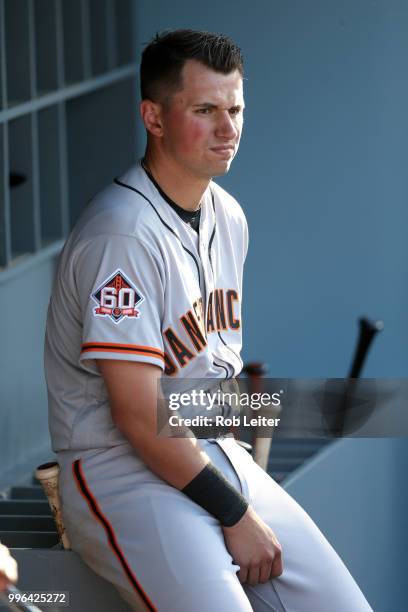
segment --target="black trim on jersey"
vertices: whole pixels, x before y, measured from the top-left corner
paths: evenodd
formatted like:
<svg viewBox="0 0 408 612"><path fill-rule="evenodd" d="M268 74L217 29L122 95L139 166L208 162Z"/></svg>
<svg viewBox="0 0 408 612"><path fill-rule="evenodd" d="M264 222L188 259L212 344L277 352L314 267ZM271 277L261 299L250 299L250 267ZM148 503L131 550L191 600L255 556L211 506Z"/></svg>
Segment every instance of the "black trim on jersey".
<svg viewBox="0 0 408 612"><path fill-rule="evenodd" d="M92 495L83 479L80 467L81 459L76 459L73 464L73 470L78 484L92 512L97 518L104 528L110 544L116 555L125 573L133 586L146 605L149 610L156 612L157 611L135 578L123 554L116 541L116 538L111 525L99 509Z"/></svg>
<svg viewBox="0 0 408 612"><path fill-rule="evenodd" d="M221 335L221 334L219 331L217 332L219 337L222 342L238 360L241 365L241 370L242 368L242 361L238 355L235 352L225 341ZM235 368L236 367L232 366L234 371L234 375L235 373Z"/></svg>
<svg viewBox="0 0 408 612"><path fill-rule="evenodd" d="M148 177L159 192L162 197L171 207L183 221L198 233L199 233L199 229L201 213L201 207L194 211L187 210L183 208L171 199L163 190L157 182L151 173L147 168L142 161L141 165Z"/></svg>
<svg viewBox="0 0 408 612"><path fill-rule="evenodd" d="M196 265L198 275L200 290L201 288L201 276L199 266L195 256L183 243L178 235L163 219L153 204L150 199L137 189L130 185L126 184L119 180L120 179L115 178L114 183L125 188L127 188L135 192L145 199L151 206L164 226L178 239L182 247L193 259Z"/></svg>
<svg viewBox="0 0 408 612"><path fill-rule="evenodd" d="M211 250L212 244L215 236L216 226L216 214L214 194L211 189L212 202L214 213L214 226L212 234L209 243L208 252L210 265L214 277L213 262L212 264ZM242 363L243 363L241 359L235 352L225 341L221 335L220 331L218 331L218 336L222 342L238 360L242 368ZM235 368L236 367L232 366L233 372L235 375ZM219 364L214 364L217 365Z"/></svg>
<svg viewBox="0 0 408 612"><path fill-rule="evenodd" d="M222 368L226 373L226 379L232 378L231 377L227 368L223 365L219 364L214 360L213 359L213 364L217 367Z"/></svg>
<svg viewBox="0 0 408 612"><path fill-rule="evenodd" d="M209 258L212 271L213 271L211 255L211 250L213 241L215 236L216 228L216 214L215 203L214 194L212 190L209 191L211 191L211 195L212 203L214 214L214 225L211 237L210 238L208 248Z"/></svg>

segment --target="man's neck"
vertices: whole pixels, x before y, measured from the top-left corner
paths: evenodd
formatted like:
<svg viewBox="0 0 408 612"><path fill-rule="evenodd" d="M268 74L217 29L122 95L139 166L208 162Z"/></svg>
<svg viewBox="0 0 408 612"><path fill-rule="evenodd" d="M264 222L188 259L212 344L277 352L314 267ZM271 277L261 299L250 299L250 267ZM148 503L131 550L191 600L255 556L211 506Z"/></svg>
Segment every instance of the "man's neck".
<svg viewBox="0 0 408 612"><path fill-rule="evenodd" d="M164 159L160 159L150 154L148 149L143 160L143 164L148 172L151 174L162 190L167 196L182 208L188 211L194 211L200 208L202 198L204 193L208 186L210 179L204 179L200 180L193 176L183 171L176 165Z"/></svg>

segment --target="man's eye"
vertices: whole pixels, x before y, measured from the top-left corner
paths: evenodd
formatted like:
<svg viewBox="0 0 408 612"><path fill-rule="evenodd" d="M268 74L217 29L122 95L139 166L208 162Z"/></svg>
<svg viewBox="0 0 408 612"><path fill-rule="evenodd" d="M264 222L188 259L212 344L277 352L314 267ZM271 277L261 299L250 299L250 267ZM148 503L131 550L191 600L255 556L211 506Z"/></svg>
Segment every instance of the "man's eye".
<svg viewBox="0 0 408 612"><path fill-rule="evenodd" d="M234 116L239 114L241 110L239 107L233 107L235 108L231 108L229 112L230 112L230 114Z"/></svg>
<svg viewBox="0 0 408 612"><path fill-rule="evenodd" d="M200 108L202 109L198 109L197 112L201 114L210 114L210 113L212 109L208 108Z"/></svg>

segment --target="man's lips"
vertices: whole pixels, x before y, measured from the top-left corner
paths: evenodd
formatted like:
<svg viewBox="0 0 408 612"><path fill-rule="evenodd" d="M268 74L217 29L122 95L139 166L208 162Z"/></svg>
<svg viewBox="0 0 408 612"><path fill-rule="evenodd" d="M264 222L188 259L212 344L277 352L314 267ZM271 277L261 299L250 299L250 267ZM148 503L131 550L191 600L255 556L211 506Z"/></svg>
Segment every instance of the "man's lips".
<svg viewBox="0 0 408 612"><path fill-rule="evenodd" d="M218 145L220 146L211 147L210 150L217 154L224 155L230 155L234 153L235 149L235 147L231 145Z"/></svg>
<svg viewBox="0 0 408 612"><path fill-rule="evenodd" d="M210 148L212 149L210 150L221 151L230 150L234 150L234 145L218 145Z"/></svg>

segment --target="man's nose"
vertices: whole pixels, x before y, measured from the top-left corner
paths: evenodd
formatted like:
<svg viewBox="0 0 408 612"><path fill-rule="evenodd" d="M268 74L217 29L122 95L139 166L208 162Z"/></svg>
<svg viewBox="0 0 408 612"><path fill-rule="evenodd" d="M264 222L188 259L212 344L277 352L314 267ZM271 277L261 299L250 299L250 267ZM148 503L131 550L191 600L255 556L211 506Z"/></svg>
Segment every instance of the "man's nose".
<svg viewBox="0 0 408 612"><path fill-rule="evenodd" d="M233 119L228 111L223 111L220 115L218 119L217 128L217 135L222 136L225 138L231 138L235 137L238 133L238 129L235 124Z"/></svg>

